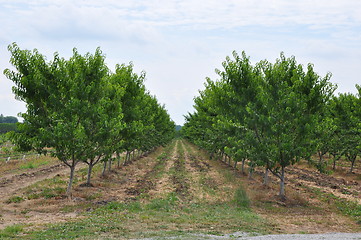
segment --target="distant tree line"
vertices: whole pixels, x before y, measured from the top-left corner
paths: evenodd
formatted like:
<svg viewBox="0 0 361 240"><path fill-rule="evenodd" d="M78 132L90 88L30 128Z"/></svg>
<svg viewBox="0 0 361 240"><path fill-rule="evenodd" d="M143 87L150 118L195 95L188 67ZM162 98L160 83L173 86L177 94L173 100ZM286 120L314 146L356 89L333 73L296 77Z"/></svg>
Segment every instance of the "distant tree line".
<svg viewBox="0 0 361 240"><path fill-rule="evenodd" d="M0 114L0 123L17 123L18 121L19 120L15 117L11 116L5 116L2 114Z"/></svg>
<svg viewBox="0 0 361 240"><path fill-rule="evenodd" d="M0 114L0 134L4 134L11 131L16 131L17 127L16 124L18 121L19 120L15 117L11 116L5 116L2 114Z"/></svg>

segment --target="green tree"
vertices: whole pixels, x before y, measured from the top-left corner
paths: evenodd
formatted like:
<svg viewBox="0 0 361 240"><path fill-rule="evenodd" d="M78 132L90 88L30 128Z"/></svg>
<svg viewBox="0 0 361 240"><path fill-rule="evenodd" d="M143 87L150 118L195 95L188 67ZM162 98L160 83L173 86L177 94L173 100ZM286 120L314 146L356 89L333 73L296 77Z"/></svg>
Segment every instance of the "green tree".
<svg viewBox="0 0 361 240"><path fill-rule="evenodd" d="M233 51L233 59L227 57L223 65L224 71L216 70L222 80L215 82L207 80L206 89L200 93L199 97L195 98L195 113L187 117L184 131L196 144L201 142L201 146L214 150L226 151L234 157L243 161L248 158L251 171L256 166L265 166L265 180L269 170L280 179L280 198L285 199L285 168L297 162L300 158L308 156L313 149L311 142L311 137L322 109L332 95L335 88L329 81L330 74L322 78L314 72L312 63L308 65L306 71L296 61L294 57L286 58L282 55L274 64L264 60L253 66L244 51L241 56Z"/></svg>
<svg viewBox="0 0 361 240"><path fill-rule="evenodd" d="M358 96L350 93L345 93L333 98L334 106L332 113L334 117L337 127L338 135L338 139L340 142L341 151L340 155L344 155L348 160L351 164L350 168L350 172L352 172L358 155L360 154L361 146L360 144L361 140L361 120L360 97L360 92ZM356 88L360 91L359 87Z"/></svg>
<svg viewBox="0 0 361 240"><path fill-rule="evenodd" d="M19 120L15 117L11 116L3 116L3 114L0 114L0 123L17 123L18 121Z"/></svg>
<svg viewBox="0 0 361 240"><path fill-rule="evenodd" d="M70 168L69 183L67 189L67 193L70 197L76 164L82 161L86 161L89 157L100 154L96 151L97 147L93 142L98 142L100 133L94 131L93 126L97 125L96 130L102 129L101 125L107 129L106 125L112 123L105 121L108 107L103 113L104 103L104 95L103 82L108 78L109 72L104 62L104 57L98 47L94 55L88 54L81 56L74 48L72 57L68 60L60 58L56 52L52 61L47 62L45 57L36 50L22 50L14 43L8 47L11 54L10 62L17 69L14 71L7 69L3 73L16 84L13 90L17 99L24 101L27 106L27 112L20 114L25 121L19 125L19 132L13 135L13 139L19 148L26 150L34 149L41 153L46 153L49 148L53 149L52 154Z"/></svg>

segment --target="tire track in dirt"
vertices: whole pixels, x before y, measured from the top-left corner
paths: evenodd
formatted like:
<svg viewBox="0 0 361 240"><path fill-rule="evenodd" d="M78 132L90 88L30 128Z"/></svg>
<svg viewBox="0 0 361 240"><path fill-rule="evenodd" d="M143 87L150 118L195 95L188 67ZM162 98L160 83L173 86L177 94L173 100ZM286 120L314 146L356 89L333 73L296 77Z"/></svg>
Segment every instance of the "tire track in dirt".
<svg viewBox="0 0 361 240"><path fill-rule="evenodd" d="M189 177L185 167L185 155L181 140L177 140L178 142L176 149L176 155L174 159L174 164L171 170L171 176L170 178L172 183L175 188L175 192L182 201L188 201L192 199L192 195L190 195L189 188Z"/></svg>
<svg viewBox="0 0 361 240"><path fill-rule="evenodd" d="M191 192L195 197L197 199L201 201L214 202L221 202L229 200L232 196L225 197L225 194L229 194L235 189L237 184L233 182L232 183L228 182L220 172L224 168L219 161L212 161L208 158L204 158L200 153L199 150L195 149L190 143L181 141L185 149L186 161L186 166L187 170L190 174L191 183Z"/></svg>
<svg viewBox="0 0 361 240"><path fill-rule="evenodd" d="M177 148L180 140L176 140L173 148L170 155L167 159L164 166L163 173L160 178L156 180L155 187L149 191L149 195L153 198L160 198L164 197L170 193L175 191L175 187L173 185L170 174L170 169L174 167L174 163L177 157Z"/></svg>
<svg viewBox="0 0 361 240"><path fill-rule="evenodd" d="M131 161L127 165L115 170L110 174L104 178L99 180L99 182L104 184L103 188L103 200L101 201L105 203L116 200L121 201L130 201L135 200L140 194L153 188L154 183L148 179L150 174L154 169L157 163L154 159L158 154L164 150L160 149L147 156L144 156L138 159ZM111 183L111 186L107 185Z"/></svg>
<svg viewBox="0 0 361 240"><path fill-rule="evenodd" d="M181 143L182 147L184 150L185 164L186 170L189 174L190 184L190 192L195 200L201 200L205 199L207 194L205 192L202 187L201 182L202 173L207 173L209 169L209 167L203 167L206 165L201 164L198 157L195 157L188 149L189 145L187 143L187 148L185 143L182 140Z"/></svg>

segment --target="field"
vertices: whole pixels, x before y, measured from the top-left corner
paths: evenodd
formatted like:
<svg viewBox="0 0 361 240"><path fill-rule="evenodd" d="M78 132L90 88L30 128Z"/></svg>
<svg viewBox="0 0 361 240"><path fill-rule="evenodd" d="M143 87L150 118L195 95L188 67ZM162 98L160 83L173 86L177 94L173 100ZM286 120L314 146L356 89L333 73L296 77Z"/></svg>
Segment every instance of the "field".
<svg viewBox="0 0 361 240"><path fill-rule="evenodd" d="M321 174L304 162L287 169L286 186L287 201L278 200L278 180L272 177L268 186L262 185L262 169L257 169L252 179L231 167L223 162L209 159L209 156L195 146L183 140L178 139L146 156L133 161L128 165L117 168L115 163L112 170L101 177L101 165L96 166L92 188L82 185L86 180L86 165L80 164L77 169L72 200L65 198L65 192L69 169L50 157L35 157L31 159L5 162L0 162L0 239L96 239L163 238L175 236L183 239L194 236L234 235L246 232L252 234L353 232L361 232L361 170L357 164L353 174L347 174L348 167L347 162L340 161L336 171L331 174Z"/></svg>

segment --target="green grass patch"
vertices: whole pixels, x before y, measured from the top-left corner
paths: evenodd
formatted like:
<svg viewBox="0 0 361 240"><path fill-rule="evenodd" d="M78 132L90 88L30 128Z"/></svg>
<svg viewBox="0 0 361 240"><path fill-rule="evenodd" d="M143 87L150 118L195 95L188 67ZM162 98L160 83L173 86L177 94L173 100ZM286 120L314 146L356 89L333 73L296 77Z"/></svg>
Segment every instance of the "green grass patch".
<svg viewBox="0 0 361 240"><path fill-rule="evenodd" d="M8 226L6 227L2 230L0 230L0 239L17 239L18 234L22 232L23 230L23 226L21 225L11 225L13 226Z"/></svg>
<svg viewBox="0 0 361 240"><path fill-rule="evenodd" d="M25 192L26 196L29 200L33 199L37 199L41 198L48 199L53 198L57 196L61 196L66 194L65 193L66 191L64 186L62 187L58 186L52 187L42 187L39 185L33 186L35 187L30 188Z"/></svg>
<svg viewBox="0 0 361 240"><path fill-rule="evenodd" d="M177 195L173 192L163 199L161 198L151 200L146 206L146 209L151 210L156 210L169 212L170 211L173 209L178 200L178 199Z"/></svg>
<svg viewBox="0 0 361 240"><path fill-rule="evenodd" d="M12 203L19 203L25 200L23 197L19 196L14 196L10 198L5 202L9 204Z"/></svg>
<svg viewBox="0 0 361 240"><path fill-rule="evenodd" d="M38 159L34 159L30 161L23 164L18 168L23 170L28 169L34 169L44 165L46 165L50 162L48 161L43 159L39 160Z"/></svg>
<svg viewBox="0 0 361 240"><path fill-rule="evenodd" d="M234 197L234 201L236 205L237 206L241 208L248 209L250 208L250 199L248 197L246 192L242 186L240 186L235 192Z"/></svg>
<svg viewBox="0 0 361 240"><path fill-rule="evenodd" d="M338 209L342 214L350 217L356 221L357 223L361 225L361 205L356 202L350 201L347 200L336 196L331 193L327 193L323 192L319 189L315 188L309 188L313 193L317 195L318 199L329 204L334 207Z"/></svg>
<svg viewBox="0 0 361 240"><path fill-rule="evenodd" d="M272 228L270 224L250 211L249 209L240 208L232 203L213 204L201 203L186 203L179 201L176 195L173 193L164 198L160 199L155 199L147 203L141 203L137 201L126 203L112 202L93 211L85 214L85 218L70 222L52 225L45 229L40 231L30 231L18 239L69 239L100 238L105 239L109 237L122 238L130 238L166 236L169 237L174 236L178 237L188 233L222 234L240 231L264 233L269 233Z"/></svg>
<svg viewBox="0 0 361 240"><path fill-rule="evenodd" d="M357 223L361 225L361 205L356 202L347 201L347 200L338 198L335 203L338 209L344 214L351 217L356 220Z"/></svg>

